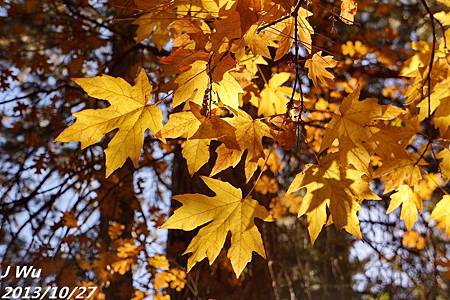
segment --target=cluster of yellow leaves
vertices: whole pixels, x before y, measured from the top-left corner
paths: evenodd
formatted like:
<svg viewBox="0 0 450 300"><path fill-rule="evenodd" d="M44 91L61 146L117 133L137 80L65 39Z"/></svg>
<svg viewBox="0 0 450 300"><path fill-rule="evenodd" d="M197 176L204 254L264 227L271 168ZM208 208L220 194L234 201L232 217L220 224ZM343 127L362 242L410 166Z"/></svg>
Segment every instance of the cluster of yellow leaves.
<svg viewBox="0 0 450 300"><path fill-rule="evenodd" d="M154 255L156 256L149 257L148 260L149 265L155 268L160 269L168 269L170 265L169 266L169 262L165 256L161 255Z"/></svg>
<svg viewBox="0 0 450 300"><path fill-rule="evenodd" d="M109 225L108 230L108 234L112 240L115 240L121 236L124 229L125 229L125 225L121 224L117 222L113 222Z"/></svg>
<svg viewBox="0 0 450 300"><path fill-rule="evenodd" d="M439 168L439 177L433 179L436 188L443 183L447 184L450 178L450 152L449 148L450 142L450 91L448 87L450 83L450 66L448 62L450 58L450 52L448 48L448 39L450 35L450 29L446 29L443 37L437 39L434 50L432 43L425 41L413 42L411 46L415 53L412 57L405 62L400 74L407 78L410 83L406 91L407 104L418 108L418 120L422 121L431 117L431 122L440 133L439 140L441 146L439 152L434 149L432 155L440 161ZM402 211L401 216L410 230L417 219L417 212L422 210L422 199L416 194L424 187L416 184L420 178L420 170L417 165L409 163L409 174L401 177L406 181L398 189L394 203L391 203L392 209L402 203ZM450 219L448 212L450 206L449 195L444 195L442 199L437 203L430 216L430 221L436 221L438 225L446 234L450 235L449 225ZM445 26L449 24L448 12L442 11L435 14L436 18ZM448 1L439 1L445 5L450 8ZM432 68L430 70L430 60L433 56ZM421 151L425 154L426 149Z"/></svg>
<svg viewBox="0 0 450 300"><path fill-rule="evenodd" d="M357 53L359 56L363 56L367 54L367 53L371 50L360 41L354 41L356 42L351 41L347 41L346 43L341 46L342 54L347 55L351 57L354 57Z"/></svg>
<svg viewBox="0 0 450 300"><path fill-rule="evenodd" d="M264 257L265 253L262 239L253 219L272 220L267 210L249 195L243 196L240 189L212 177L243 162L246 182L250 181L259 167L261 174L254 186L254 191L264 194L279 192L278 182L262 172L271 168L271 150L266 149L268 144L289 149L296 143L298 123L293 120L295 110L301 112L297 117L302 121L316 120L328 123L325 128L314 129L306 124L307 142L311 142L317 163L308 165L296 177L278 205L283 210L297 210L299 216L306 215L311 241L315 241L323 227L332 224L361 239L358 215L363 200L378 200L379 196L370 190L371 179L380 179L384 184L384 193L392 193L388 213L401 206L400 218L405 221L407 229L411 230L423 207L423 200L428 199L442 180L448 183L450 172L450 130L449 53L442 37L436 45L429 100L424 91L432 45L423 41L412 43L416 54L406 62L400 74L412 80L405 93L408 107L402 109L396 106L380 104L377 99L359 99L363 83L358 84L355 78L343 83L334 83L333 69L339 65L333 56L313 51L312 38L314 30L309 21L313 13L291 1L238 0L154 1L134 0L142 15L134 22L138 26L136 41L148 38L160 49L171 43L171 54L161 59L161 69L171 80L157 90L169 92L172 110L164 124L162 103L151 103L152 90L145 71L141 70L133 87L122 79L106 75L75 80L91 97L107 101L110 106L100 109L87 109L74 114L77 120L55 139L62 142L79 141L82 148L98 143L105 137L110 140L105 151L107 176L124 164L127 158L137 165L147 129L163 144L175 140L182 143L182 152L190 174L204 173L202 167L210 161L212 168L209 177L201 176L202 181L216 194L212 197L201 194L177 195L173 197L182 204L162 227L186 230L200 229L184 253L189 253L188 270L206 257L212 265L224 246L227 236L231 233L230 246L227 253L234 271L238 277L255 252ZM267 81L259 67L288 57L294 48L301 47L308 57L303 64L315 90L329 89L336 103L329 103L320 97L315 103L299 94L298 75L287 72L272 73ZM435 174L423 174L423 155L413 153L407 149L420 130L420 122L428 118L428 103L433 117L432 123L440 133L441 148L436 158L440 160L440 178ZM165 257L154 256L148 260L149 265L162 271L157 273L154 282L156 289L181 288L184 277L181 270L171 269ZM122 241L117 248L117 261L112 264L113 271L123 274L132 266L141 248L132 241ZM449 234L448 196L444 196L429 217ZM360 42L348 42L342 46L342 53L351 57L365 55L371 50ZM344 23L352 24L357 10L356 0L342 0L341 17ZM120 224L111 224L109 234L113 240L119 241L123 229ZM259 89L255 81L261 75L265 85ZM445 23L448 17L447 13L435 15ZM379 60L388 60L377 51ZM67 219L67 226L76 226ZM300 45L293 45L297 37ZM448 29L445 37L450 40Z"/></svg>
<svg viewBox="0 0 450 300"><path fill-rule="evenodd" d="M415 231L408 231L403 235L402 242L403 245L409 248L420 250L424 249L426 244L426 240L419 232Z"/></svg>
<svg viewBox="0 0 450 300"><path fill-rule="evenodd" d="M153 275L152 280L153 287L156 293L152 295L152 299L169 300L171 295L165 294L165 290L169 288L173 289L179 292L184 288L186 281L186 272L182 270L175 268L170 268L169 262L165 256L157 254L147 259L148 264L151 269ZM140 290L135 290L132 300L140 300L147 299L148 294Z"/></svg>
<svg viewBox="0 0 450 300"><path fill-rule="evenodd" d="M122 275L129 271L132 267L136 261L137 257L142 250L140 246L136 244L134 240L130 239L120 239L115 241L117 245L117 250L116 254L118 259L114 262L111 265L112 270Z"/></svg>
<svg viewBox="0 0 450 300"><path fill-rule="evenodd" d="M431 214L430 219L436 221L441 229L444 230L447 236L450 236L450 208L449 210L450 204L450 197L449 195L445 195L436 205Z"/></svg>
<svg viewBox="0 0 450 300"><path fill-rule="evenodd" d="M308 229L312 242L315 241L322 228L327 222L327 208L331 211L329 222L333 222L338 228L343 228L350 233L360 238L361 236L357 214L360 208L360 203L365 199L379 200L379 197L370 190L368 181L364 179L365 174L358 170L349 167L345 169L341 169L336 155L328 155L324 160L320 161L318 165L308 165L304 171L297 175L289 188L288 193L292 194L305 188L307 192L300 203L299 216L306 214L308 219Z"/></svg>
<svg viewBox="0 0 450 300"><path fill-rule="evenodd" d="M180 291L184 288L185 284L186 273L182 270L178 269L171 269L169 270L156 273L156 274L153 280L154 288L158 290L169 288L169 287L176 290L176 291Z"/></svg>
<svg viewBox="0 0 450 300"><path fill-rule="evenodd" d="M272 216L276 220L280 219L286 215L286 213L297 215L299 210L300 204L302 200L301 196L290 194L286 194L272 199L270 206Z"/></svg>

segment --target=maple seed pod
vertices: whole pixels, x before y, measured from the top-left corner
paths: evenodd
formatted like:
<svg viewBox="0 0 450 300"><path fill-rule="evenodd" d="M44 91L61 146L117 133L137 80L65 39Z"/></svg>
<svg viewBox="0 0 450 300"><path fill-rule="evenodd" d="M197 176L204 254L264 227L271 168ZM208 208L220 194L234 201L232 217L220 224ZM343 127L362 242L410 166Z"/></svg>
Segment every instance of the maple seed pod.
<svg viewBox="0 0 450 300"><path fill-rule="evenodd" d="M209 96L210 91L210 87L208 87L205 91L203 99L201 111L200 110L201 115L206 116L208 112L209 109L208 108L210 99Z"/></svg>

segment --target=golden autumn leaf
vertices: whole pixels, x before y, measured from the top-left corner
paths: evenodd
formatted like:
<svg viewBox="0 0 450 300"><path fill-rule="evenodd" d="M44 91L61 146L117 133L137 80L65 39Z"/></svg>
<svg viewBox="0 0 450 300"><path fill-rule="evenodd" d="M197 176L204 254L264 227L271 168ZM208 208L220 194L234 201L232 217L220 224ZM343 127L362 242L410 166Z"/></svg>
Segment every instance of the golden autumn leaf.
<svg viewBox="0 0 450 300"><path fill-rule="evenodd" d="M347 55L351 57L353 57L357 54L361 56L363 56L367 54L370 50L369 48L360 41L354 41L356 42L351 41L347 41L345 44L341 45L342 54Z"/></svg>
<svg viewBox="0 0 450 300"><path fill-rule="evenodd" d="M104 135L114 130L118 129L105 150L106 160L106 177L124 164L127 158L131 159L133 163L137 165L144 139L144 133L148 128L154 134L162 128L162 113L156 104L149 104L148 101L152 88L143 68L136 79L136 85L132 86L122 79L104 75L91 78L73 79L80 86L92 97L110 102L110 106L102 109L86 109L73 115L76 119L75 123L64 130L55 140L59 142L81 142L81 148L85 148L100 141Z"/></svg>
<svg viewBox="0 0 450 300"><path fill-rule="evenodd" d="M450 90L447 88L450 84L450 78L449 78L437 83L433 88L430 95L430 113L435 112L438 108L442 106L441 110L442 109L446 110L450 101ZM420 108L419 116L419 120L423 120L428 117L428 97L424 97L416 106ZM448 116L448 112L444 115Z"/></svg>
<svg viewBox="0 0 450 300"><path fill-rule="evenodd" d="M432 212L430 216L430 220L436 221L438 223L438 227L440 227L445 232L447 236L450 236L450 196L448 195L444 195L442 199L437 203Z"/></svg>
<svg viewBox="0 0 450 300"><path fill-rule="evenodd" d="M390 192L396 189L403 184L410 186L414 186L419 182L422 177L420 167L417 162L417 158L407 156L403 156L405 157L390 159L392 160L386 160L383 165L374 172L374 177L378 177L383 180L385 186L384 189L385 192Z"/></svg>
<svg viewBox="0 0 450 300"><path fill-rule="evenodd" d="M257 162L260 158L264 158L265 156L263 149L262 141L263 137L272 137L269 127L259 119L253 120L246 112L242 110L238 110L233 118L225 119L228 123L236 129L235 133L237 142L242 150L247 150L247 155L250 161Z"/></svg>
<svg viewBox="0 0 450 300"><path fill-rule="evenodd" d="M256 32L257 28L257 25L252 25L244 37L244 40L246 44L250 49L254 55L260 55L266 58L271 58L270 52L268 46L272 44L268 41L266 36L264 32L258 33Z"/></svg>
<svg viewBox="0 0 450 300"><path fill-rule="evenodd" d="M160 12L150 12L143 15L138 18L132 23L138 26L137 27L135 38L136 42L140 42L145 39L151 36L152 40L159 49L163 49L163 48L170 40L169 31L168 33L167 28L172 21L172 15L169 13ZM150 9L156 10L154 7ZM161 16L164 15L164 17Z"/></svg>
<svg viewBox="0 0 450 300"><path fill-rule="evenodd" d="M163 127L159 133L159 135L167 139L170 138L189 138L193 136L197 131L201 124L201 123L194 114L190 111L181 111L183 112L174 113L169 116L169 120L167 122Z"/></svg>
<svg viewBox="0 0 450 300"><path fill-rule="evenodd" d="M109 224L108 230L108 234L111 239L114 240L121 236L124 229L125 229L125 225L121 224L117 222L111 222L113 223Z"/></svg>
<svg viewBox="0 0 450 300"><path fill-rule="evenodd" d="M292 94L292 88L287 86L283 86L290 78L291 74L286 72L279 73L273 74L269 81L265 85L260 94L260 98L254 97L251 99L251 103L258 108L258 115L271 116L277 114L281 114L286 112L286 106Z"/></svg>
<svg viewBox="0 0 450 300"><path fill-rule="evenodd" d="M220 145L216 150L217 156L216 162L212 170L211 175L212 176L230 167L234 167L238 164L245 152L247 153L245 161L245 175L248 182L258 167L257 163L265 158L264 148L262 142L263 137L272 137L269 127L260 120L253 120L244 110L238 110L233 118L224 119L235 129L236 141L240 149L230 148L225 144Z"/></svg>
<svg viewBox="0 0 450 300"><path fill-rule="evenodd" d="M338 139L340 144L346 143L350 143L354 145L361 145L370 142L373 134L368 125L376 121L383 120L389 120L398 116L402 111L400 108L389 105L379 105L376 99L367 99L359 102L359 97L361 89L359 85L354 91L345 98L339 108L339 114L334 116L327 127L321 148L321 150L330 147L335 139Z"/></svg>
<svg viewBox="0 0 450 300"><path fill-rule="evenodd" d="M128 259L123 259L116 261L113 263L112 263L111 267L113 271L118 273L121 275L123 275L129 271L130 271L134 263L135 263L133 259L132 259L126 258Z"/></svg>
<svg viewBox="0 0 450 300"><path fill-rule="evenodd" d="M333 60L333 56L328 55L326 56L322 56L322 50L313 55L311 59L308 59L305 63L305 67L308 68L308 76L313 82L315 87L319 87L323 85L330 88L332 79L334 79L334 75L327 70L327 68L333 68L337 65L337 61Z"/></svg>
<svg viewBox="0 0 450 300"><path fill-rule="evenodd" d="M311 52L312 48L312 40L311 36L314 32L314 30L307 19L308 17L313 16L311 12L301 7L298 12L297 25L298 30L299 44L305 48L307 52ZM280 34L280 39L274 60L276 61L282 58L286 54L288 53L291 48L294 41L295 27L295 19L292 17L283 22L284 28Z"/></svg>
<svg viewBox="0 0 450 300"><path fill-rule="evenodd" d="M230 149L228 148L223 144L218 147L217 148L215 152L216 152L217 156L215 164L211 172L210 176L213 176L218 173L230 167L236 167L236 166L239 162L244 152L243 150Z"/></svg>
<svg viewBox="0 0 450 300"><path fill-rule="evenodd" d="M182 156L186 159L189 173L192 175L198 171L209 159L209 150L210 140L206 139L192 139L184 142L182 146Z"/></svg>
<svg viewBox="0 0 450 300"><path fill-rule="evenodd" d="M440 11L436 13L435 12L434 16L436 19L440 21L443 26L449 26L450 24L450 12Z"/></svg>
<svg viewBox="0 0 450 300"><path fill-rule="evenodd" d="M357 12L357 4L356 0L342 0L341 5L340 17L342 21L346 24L350 25L354 23L354 18Z"/></svg>
<svg viewBox="0 0 450 300"><path fill-rule="evenodd" d="M188 270L206 257L211 265L219 254L224 245L227 234L231 231L231 245L227 253L237 277L241 274L246 265L251 259L253 251L265 258L265 252L261 236L254 222L254 218L259 218L265 220L270 220L269 214L265 208L249 197L243 198L241 191L230 184L216 179L202 176L201 178L216 195L212 197L200 194L193 194L175 195L174 199L182 203L182 207L176 210L162 227L172 229L192 230L200 226L204 225L190 243L185 253L192 253L188 260Z"/></svg>
<svg viewBox="0 0 450 300"><path fill-rule="evenodd" d="M450 149L445 148L437 154L437 158L441 160L440 165L439 163L439 168L442 174L443 179L447 182L448 181L450 180Z"/></svg>
<svg viewBox="0 0 450 300"><path fill-rule="evenodd" d="M402 184L395 193L391 195L391 201L388 208L386 212L388 214L392 212L401 205L402 206L401 211L400 218L405 221L406 228L410 231L418 218L418 214L422 211L423 206L422 201L413 191L408 185Z"/></svg>
<svg viewBox="0 0 450 300"><path fill-rule="evenodd" d="M236 138L236 129L224 119L220 117L219 109L213 109L211 113L206 116L202 115L200 106L192 102L188 102L191 110L177 113L171 114L168 121L157 135L167 138L186 138L182 145L182 156L186 159L189 173L192 175L198 171L204 164L208 162L210 155L209 150L209 146L212 140L217 140L223 143L228 149L235 150L241 154L242 152Z"/></svg>
<svg viewBox="0 0 450 300"><path fill-rule="evenodd" d="M339 163L336 159L336 155L330 155L325 158L317 165L309 165L300 173L294 179L289 188L287 193L292 194L297 192L304 188L306 189L306 193L300 203L300 208L298 214L299 217L306 214L308 219L308 228L312 244L316 240L322 228L327 222L327 208L329 209L333 223L339 228L342 228L356 237L361 238L361 235L357 213L360 209L360 203L365 199L379 200L380 198L371 191L366 175L362 172L354 169L348 168L342 170Z"/></svg>
<svg viewBox="0 0 450 300"><path fill-rule="evenodd" d="M173 275L169 272L163 271L164 272L159 272L154 276L153 281L153 282L155 289L159 290L160 289L168 288L169 286L170 281L173 279Z"/></svg>
<svg viewBox="0 0 450 300"><path fill-rule="evenodd" d="M192 64L190 69L182 73L176 78L175 82L178 86L173 95L173 108L185 102L191 101L199 105L201 105L210 83L210 79L208 75L209 68L207 61L197 61ZM220 82L211 82L211 86L212 90L211 94L213 99L209 99L216 103L220 102L235 109L237 109L239 105L239 101L238 97L243 91L239 83L229 72L225 72ZM207 97L210 93L206 93Z"/></svg>

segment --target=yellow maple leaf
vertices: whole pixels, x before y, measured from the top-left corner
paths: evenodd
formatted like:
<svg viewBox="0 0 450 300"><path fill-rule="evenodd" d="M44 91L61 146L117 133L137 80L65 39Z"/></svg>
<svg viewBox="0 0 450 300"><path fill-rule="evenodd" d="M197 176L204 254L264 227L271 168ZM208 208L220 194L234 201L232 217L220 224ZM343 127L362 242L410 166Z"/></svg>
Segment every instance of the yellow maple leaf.
<svg viewBox="0 0 450 300"><path fill-rule="evenodd" d="M186 159L189 173L192 175L198 171L209 159L209 145L212 140L222 141L227 148L236 150L242 154L238 142L236 141L235 128L220 117L220 109L216 108L207 116L202 115L200 106L192 102L188 102L191 110L172 114L158 135L167 138L178 138L180 137L188 139L182 143L182 156Z"/></svg>
<svg viewBox="0 0 450 300"><path fill-rule="evenodd" d="M307 215L309 232L312 243L314 243L322 228L327 222L327 206L330 212L333 222L338 228L342 228L356 237L361 238L361 234L357 214L360 208L360 202L366 199L380 200L380 198L370 190L369 179L365 176L363 172L349 168L342 170L335 154L330 154L320 161L319 165L309 165L300 173L295 177L288 190L288 194L296 193L305 187L306 193L301 201L298 216Z"/></svg>
<svg viewBox="0 0 450 300"><path fill-rule="evenodd" d="M400 218L405 221L406 228L410 231L418 218L418 214L422 209L422 201L413 191L408 185L402 184L395 193L391 195L391 201L387 210L386 213L390 213L394 210L401 205L402 207L401 211Z"/></svg>
<svg viewBox="0 0 450 300"><path fill-rule="evenodd" d="M263 174L257 182L255 186L255 191L264 195L270 193L274 194L278 192L278 183L276 179Z"/></svg>
<svg viewBox="0 0 450 300"><path fill-rule="evenodd" d="M278 114L282 114L286 112L286 106L292 94L292 88L287 86L281 86L290 79L291 74L286 72L281 72L279 73L273 74L269 82L265 85L260 94L260 98L252 97L251 102L254 106L258 107L258 115L271 116Z"/></svg>
<svg viewBox="0 0 450 300"><path fill-rule="evenodd" d="M429 199L433 196L432 195L436 188L437 188L442 184L441 182L441 178L439 174L433 173L429 173L424 175L422 179L419 182L419 183L414 186L414 191L418 196L420 199L425 200Z"/></svg>
<svg viewBox="0 0 450 300"><path fill-rule="evenodd" d="M447 236L450 236L450 196L448 195L444 195L442 199L437 203L430 216L430 220L434 220L434 221L438 222L438 227L442 228L445 232Z"/></svg>
<svg viewBox="0 0 450 300"><path fill-rule="evenodd" d="M171 288L177 291L181 291L184 287L186 282L186 272L182 270L178 269L172 269L156 273L153 279L153 285L156 290Z"/></svg>
<svg viewBox="0 0 450 300"><path fill-rule="evenodd" d="M443 178L446 182L450 180L450 149L445 148L437 154L437 158L441 160L440 164L439 165L439 169Z"/></svg>
<svg viewBox="0 0 450 300"><path fill-rule="evenodd" d="M144 133L148 128L154 134L162 128L162 113L156 104L147 104L152 88L143 68L136 79L136 85L132 86L122 79L105 75L89 78L73 79L92 97L107 101L112 105L102 109L87 109L73 114L76 118L76 122L64 130L55 140L59 142L68 142L77 141L81 142L81 148L87 147L100 141L104 135L115 129L119 129L109 143L105 150L106 158L106 173L107 177L115 170L121 167L129 156L136 167L144 141Z"/></svg>
<svg viewBox="0 0 450 300"><path fill-rule="evenodd" d="M449 26L450 24L450 12L440 11L436 13L435 12L434 16L437 20L441 22L443 26Z"/></svg>
<svg viewBox="0 0 450 300"><path fill-rule="evenodd" d="M350 25L354 23L354 18L357 12L357 2L354 0L342 0L341 5L340 17L343 22Z"/></svg>
<svg viewBox="0 0 450 300"><path fill-rule="evenodd" d="M217 155L216 161L214 166L211 172L210 176L213 176L218 173L230 167L236 167L236 166L239 162L240 161L244 151L242 150L231 149L227 148L224 144L221 144L215 151Z"/></svg>
<svg viewBox="0 0 450 300"><path fill-rule="evenodd" d="M450 0L437 0L437 2L441 3L447 6L448 7L450 7Z"/></svg>
<svg viewBox="0 0 450 300"><path fill-rule="evenodd" d="M117 256L121 258L126 258L135 257L139 254L141 250L139 246L135 244L136 243L132 240L126 240L122 241L119 241L120 243L117 249Z"/></svg>
<svg viewBox="0 0 450 300"><path fill-rule="evenodd" d="M236 129L235 131L236 139L240 149L231 149L225 144L220 145L216 150L217 156L216 162L212 170L211 175L212 176L230 167L235 167L241 159L246 150L247 154L245 162L245 172L247 181L249 181L251 177L257 169L257 164L260 160L264 160L265 156L264 149L262 143L263 137L272 137L269 127L259 119L254 120L244 110L238 110L233 118L226 119L227 122Z"/></svg>
<svg viewBox="0 0 450 300"><path fill-rule="evenodd" d="M209 148L210 140L206 139L192 139L184 142L182 148L182 156L186 159L189 173L192 175L198 171L209 159Z"/></svg>
<svg viewBox="0 0 450 300"><path fill-rule="evenodd" d="M272 137L269 127L259 119L253 120L251 116L244 111L239 109L233 118L227 119L226 120L229 124L235 128L236 139L241 149L248 151L247 155L248 155L250 161L257 162L261 158L265 158L264 149L262 143L263 137Z"/></svg>
<svg viewBox="0 0 450 300"><path fill-rule="evenodd" d="M118 273L121 275L123 275L129 271L132 267L135 261L132 259L128 258L126 259L122 259L112 263L111 267L113 271Z"/></svg>
<svg viewBox="0 0 450 300"><path fill-rule="evenodd" d="M375 149L380 149L379 145L379 141L373 138L375 134L381 134L377 125L383 126L379 121L393 119L402 113L402 109L389 105L379 105L376 99L367 99L359 102L360 88L359 86L345 98L339 108L339 112L334 114L330 122L327 126L325 132L321 145L320 152L332 146L335 141L338 141L339 158L343 166L351 165L359 170L369 174L369 164L370 158Z"/></svg>
<svg viewBox="0 0 450 300"><path fill-rule="evenodd" d="M419 183L419 181L422 177L421 172L420 165L414 157L404 156L405 157L396 158L389 160L384 160L383 165L374 172L374 177L378 177L384 182L385 188L384 186L385 193L390 192L396 189L403 184L410 186L414 186Z"/></svg>
<svg viewBox="0 0 450 300"><path fill-rule="evenodd" d="M359 101L359 96L361 90L359 85L356 89L345 98L339 108L339 113L333 117L326 129L325 135L322 143L321 150L330 147L334 140L338 139L340 143L350 142L355 145L361 145L370 141L372 136L372 133L367 126L375 121L393 119L403 112L400 108L389 105L379 105L376 99L366 99L362 101Z"/></svg>
<svg viewBox="0 0 450 300"><path fill-rule="evenodd" d="M423 41L416 42L412 42L411 47L416 51L415 55L407 60L403 65L403 67L400 72L401 76L411 77L415 78L419 81L416 81L414 85L410 85L410 88L422 90L421 83L423 79L423 75L424 71L428 65L430 54L430 50L431 46L429 42ZM423 94L419 92L418 94Z"/></svg>
<svg viewBox="0 0 450 300"><path fill-rule="evenodd" d="M436 84L433 88L430 95L430 99L426 96L419 104L418 102L417 106L420 110L419 115L419 120L421 121L428 117L428 107L430 103L430 113L432 114L436 109L442 105L445 106L450 100L450 90L448 87L450 84L450 78L441 81Z"/></svg>
<svg viewBox="0 0 450 300"><path fill-rule="evenodd" d="M372 127L372 141L373 141L371 149L375 153L382 158L383 161L391 160L395 158L399 159L408 158L407 152L405 150L408 145L413 139L418 131L420 131L420 124L418 121L417 117L410 116L410 118L404 118L406 119L403 126L395 126L382 124L376 127Z"/></svg>
<svg viewBox="0 0 450 300"><path fill-rule="evenodd" d="M379 105L376 99L367 99L363 101L359 101L360 88L358 86L354 91L345 98L339 108L339 113L335 114L326 128L320 151L330 147L336 139L339 143L339 157L343 165L352 165L359 170L363 171L368 174L368 170L370 157L373 152L380 149L379 145L379 141L373 138L375 134L378 134L378 138L382 137L382 130L376 126L383 126L379 121L393 119L402 113L402 109L388 105Z"/></svg>
<svg viewBox="0 0 450 300"><path fill-rule="evenodd" d="M162 289L170 287L169 286L170 281L172 281L174 276L168 271L162 271L164 272L160 272L156 273L153 279L153 284L155 289L157 290Z"/></svg>
<svg viewBox="0 0 450 300"><path fill-rule="evenodd" d="M263 206L259 205L257 201L248 197L244 199L241 190L234 187L230 184L216 179L202 176L201 178L211 190L215 192L215 196L211 197L200 194L193 194L175 195L174 199L182 203L182 207L176 210L162 227L172 229L192 230L200 226L204 225L190 243L185 253L192 253L188 260L188 270L207 256L211 265L219 254L225 242L227 234L231 231L231 243L228 253L234 271L237 277L241 274L246 265L251 259L253 251L265 258L265 252L261 236L254 222L254 217L270 221L269 214Z"/></svg>
<svg viewBox="0 0 450 300"><path fill-rule="evenodd" d="M168 28L170 28L170 24L180 17L188 15L202 20L212 16L213 17L218 17L219 8L225 4L223 3L219 4L214 1L208 0L188 1L184 0L180 1L141 0L133 0L138 8L145 13L140 16L132 23L138 26L137 27L135 38L136 42L140 42L146 38L151 37L151 42L155 44L160 51L170 40L170 36Z"/></svg>
<svg viewBox="0 0 450 300"><path fill-rule="evenodd" d="M257 28L259 27L255 24L250 27L250 28L244 36L245 45L250 48L250 49L254 55L260 55L267 58L271 58L270 52L268 46L272 44L268 39L266 34L263 32L257 33Z"/></svg>
<svg viewBox="0 0 450 300"><path fill-rule="evenodd" d="M173 278L171 282L170 281L170 286L171 288L177 290L175 291L180 291L184 288L186 281L186 273L184 270L178 269L171 269L170 271L173 276Z"/></svg>
<svg viewBox="0 0 450 300"><path fill-rule="evenodd" d="M337 63L333 58L333 56L322 56L322 50L313 55L311 59L308 59L305 63L305 67L308 68L308 76L313 82L315 87L320 87L319 83L325 86L331 87L332 78L334 80L334 75L325 68L334 68Z"/></svg>
<svg viewBox="0 0 450 300"><path fill-rule="evenodd" d="M439 129L442 139L450 140L450 97L448 97L445 101L441 101L439 106L437 107L433 117L432 121L437 129Z"/></svg>
<svg viewBox="0 0 450 300"><path fill-rule="evenodd" d="M160 132L159 131L160 135L167 139L172 138L189 138L193 136L197 131L201 123L193 113L189 111L181 111L183 112L174 113L169 116L169 120L164 125Z"/></svg>
<svg viewBox="0 0 450 300"><path fill-rule="evenodd" d="M140 42L145 39L151 36L151 40L156 46L160 50L170 41L170 37L169 33L167 29L170 24L174 18L173 14L153 8L151 8L157 10L154 12L146 13L138 18L132 23L138 26L137 27L135 38L136 42Z"/></svg>
<svg viewBox="0 0 450 300"><path fill-rule="evenodd" d="M125 229L125 225L121 224L117 222L111 222L113 223L109 224L108 230L108 234L111 239L114 240L121 236L124 229Z"/></svg>
<svg viewBox="0 0 450 300"><path fill-rule="evenodd" d="M314 32L314 30L306 18L312 16L311 12L301 7L298 12L297 25L298 30L299 44L303 46L307 51L307 52L311 52L312 46L312 40L311 36ZM282 58L286 54L288 53L294 41L295 25L295 19L292 17L280 23L284 24L284 28L280 34L280 39L274 60L276 61Z"/></svg>
<svg viewBox="0 0 450 300"><path fill-rule="evenodd" d="M207 61L197 61L192 64L190 69L182 73L176 78L175 82L178 86L175 91L173 97L173 108L188 101L191 101L199 105L201 105L210 82L208 74L209 69ZM209 99L214 103L218 104L218 101L235 109L237 109L239 105L239 94L244 93L238 81L228 71L223 74L223 78L218 82L212 82L212 90L211 94L213 99ZM206 96L210 96L208 92Z"/></svg>

